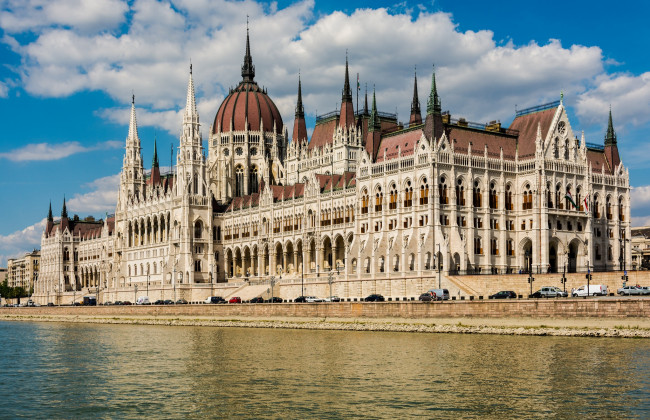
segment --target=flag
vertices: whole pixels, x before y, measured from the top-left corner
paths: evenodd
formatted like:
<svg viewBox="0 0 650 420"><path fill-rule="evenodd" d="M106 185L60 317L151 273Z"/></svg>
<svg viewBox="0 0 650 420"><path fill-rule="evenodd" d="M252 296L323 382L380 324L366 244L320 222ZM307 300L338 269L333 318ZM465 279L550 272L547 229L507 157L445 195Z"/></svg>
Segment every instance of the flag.
<svg viewBox="0 0 650 420"><path fill-rule="evenodd" d="M587 195L584 199L584 210L587 215L589 211L588 206L588 201L589 195Z"/></svg>
<svg viewBox="0 0 650 420"><path fill-rule="evenodd" d="M575 201L574 201L570 192L571 191L567 191L565 198L569 200L572 205L573 205L574 209L577 208Z"/></svg>
<svg viewBox="0 0 650 420"><path fill-rule="evenodd" d="M359 73L357 73L357 90L360 91L360 84L359 77Z"/></svg>

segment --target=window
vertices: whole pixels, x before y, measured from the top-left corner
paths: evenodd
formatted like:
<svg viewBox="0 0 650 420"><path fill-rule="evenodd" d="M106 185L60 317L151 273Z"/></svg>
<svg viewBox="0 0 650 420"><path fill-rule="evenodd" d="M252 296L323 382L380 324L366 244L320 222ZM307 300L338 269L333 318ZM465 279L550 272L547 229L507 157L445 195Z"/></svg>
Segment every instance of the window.
<svg viewBox="0 0 650 420"><path fill-rule="evenodd" d="M397 209L397 190L395 185L394 184L390 186L389 205L389 210L393 210Z"/></svg>
<svg viewBox="0 0 650 420"><path fill-rule="evenodd" d="M428 203L429 190L429 186L426 178L424 178L420 187L420 205L427 205Z"/></svg>
<svg viewBox="0 0 650 420"><path fill-rule="evenodd" d="M483 253L481 242L481 238L474 238L474 253L478 255L484 254Z"/></svg>
<svg viewBox="0 0 650 420"><path fill-rule="evenodd" d="M244 173L242 165L238 165L235 171L235 197L239 197L244 195Z"/></svg>
<svg viewBox="0 0 650 420"><path fill-rule="evenodd" d="M490 209L498 209L498 197L495 182L491 183L490 188L489 203Z"/></svg>
<svg viewBox="0 0 650 420"><path fill-rule="evenodd" d="M367 214L368 212L369 201L369 197L366 190L364 190L362 194L362 201L361 214Z"/></svg>
<svg viewBox="0 0 650 420"><path fill-rule="evenodd" d="M455 187L456 193L456 204L461 206L465 206L465 193L461 178L457 182L457 186Z"/></svg>
<svg viewBox="0 0 650 420"><path fill-rule="evenodd" d="M490 246L491 255L493 255L498 256L499 254L497 239L492 238L490 242L491 242L491 248Z"/></svg>
<svg viewBox="0 0 650 420"><path fill-rule="evenodd" d="M447 177L443 176L440 178L440 182L438 186L439 204L444 204L442 205L448 204L448 191L446 182L446 178Z"/></svg>
<svg viewBox="0 0 650 420"><path fill-rule="evenodd" d="M478 208L482 206L482 196L478 180L474 182L473 195L473 206Z"/></svg>
<svg viewBox="0 0 650 420"><path fill-rule="evenodd" d="M407 181L404 193L404 207L411 207L412 205L413 187L412 189L411 182Z"/></svg>
<svg viewBox="0 0 650 420"><path fill-rule="evenodd" d="M380 212L382 211L383 203L383 194L381 190L381 187L378 187L377 190L376 194L375 207L375 212Z"/></svg>
<svg viewBox="0 0 650 420"><path fill-rule="evenodd" d="M197 239L201 239L202 235L202 230L203 230L201 221L199 220L198 219L195 223L194 228L194 238Z"/></svg>
<svg viewBox="0 0 650 420"><path fill-rule="evenodd" d="M510 239L508 239L506 243L507 247L507 255L512 256L516 255L514 253L513 241Z"/></svg>

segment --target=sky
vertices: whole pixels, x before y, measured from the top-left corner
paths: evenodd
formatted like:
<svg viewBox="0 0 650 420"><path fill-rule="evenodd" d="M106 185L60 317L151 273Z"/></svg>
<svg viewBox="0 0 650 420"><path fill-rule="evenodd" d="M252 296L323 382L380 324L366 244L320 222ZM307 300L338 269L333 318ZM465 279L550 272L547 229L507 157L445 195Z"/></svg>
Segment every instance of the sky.
<svg viewBox="0 0 650 420"><path fill-rule="evenodd" d="M248 15L252 54L257 82L267 88L291 134L299 72L310 133L317 115L338 109L347 52L352 79L359 73L361 102L366 89L376 89L379 111L397 113L400 121L408 120L414 76L417 71L420 102L424 110L434 64L443 109L477 123L497 120L509 125L516 110L556 100L562 91L574 132L584 131L587 142L602 144L611 105L622 161L631 173L633 226L650 225L649 133L650 123L650 56L646 53L650 37L650 2L620 0L611 8L611 2L548 0L542 3L508 0L496 2L439 0L425 2L284 0L273 2L209 0L0 0L0 215L0 265L39 246L50 201L56 218L60 214L64 195L70 215L104 217L114 211L132 98L134 94L145 165L150 167L155 139L162 167L170 165L172 145L177 147L191 61L204 138L228 89L240 82Z"/></svg>

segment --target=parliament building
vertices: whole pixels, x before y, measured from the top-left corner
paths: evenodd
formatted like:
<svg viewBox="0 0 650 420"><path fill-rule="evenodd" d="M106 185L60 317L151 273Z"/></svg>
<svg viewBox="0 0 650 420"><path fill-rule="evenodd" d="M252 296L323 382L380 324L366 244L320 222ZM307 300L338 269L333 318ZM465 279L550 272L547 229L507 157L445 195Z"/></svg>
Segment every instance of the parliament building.
<svg viewBox="0 0 650 420"><path fill-rule="evenodd" d="M196 105L191 66L175 168L162 174L155 143L151 168L145 168L133 100L115 213L104 220L69 218L64 202L61 217L54 220L51 206L42 240L40 273L34 292L44 302L74 294L105 293L104 301L122 299L154 290L163 297L180 294L194 300L216 293L243 292L248 287L256 293L270 283L301 286L297 289L285 288L284 299L293 299L304 291L304 285L333 283L337 296L359 298L372 291L391 296L417 295L423 287L441 282L452 291L463 287L454 280L464 275L604 271L619 270L630 264L630 176L620 159L611 113L603 142L590 143L571 124L562 100L518 111L509 128L496 121L478 125L443 110L433 72L426 99L426 109L422 110L415 76L409 123L398 122L397 115L380 111L381 97L366 95L361 109L354 110L347 58L342 83L340 109L318 117L310 139L306 126L300 77L291 134L267 89L257 84L248 35L240 83L227 94L210 125L206 150Z"/></svg>

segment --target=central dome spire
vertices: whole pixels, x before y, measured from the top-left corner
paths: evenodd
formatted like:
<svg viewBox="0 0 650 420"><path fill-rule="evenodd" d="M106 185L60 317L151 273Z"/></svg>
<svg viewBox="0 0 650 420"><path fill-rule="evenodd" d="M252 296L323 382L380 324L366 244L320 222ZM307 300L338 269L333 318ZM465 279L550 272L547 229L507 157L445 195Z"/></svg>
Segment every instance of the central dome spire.
<svg viewBox="0 0 650 420"><path fill-rule="evenodd" d="M244 60L244 64L242 66L241 71L242 77L244 82L254 83L255 72L255 68L252 62L252 57L250 53L249 31L248 24L248 18L247 21L247 27L246 44L246 48Z"/></svg>

